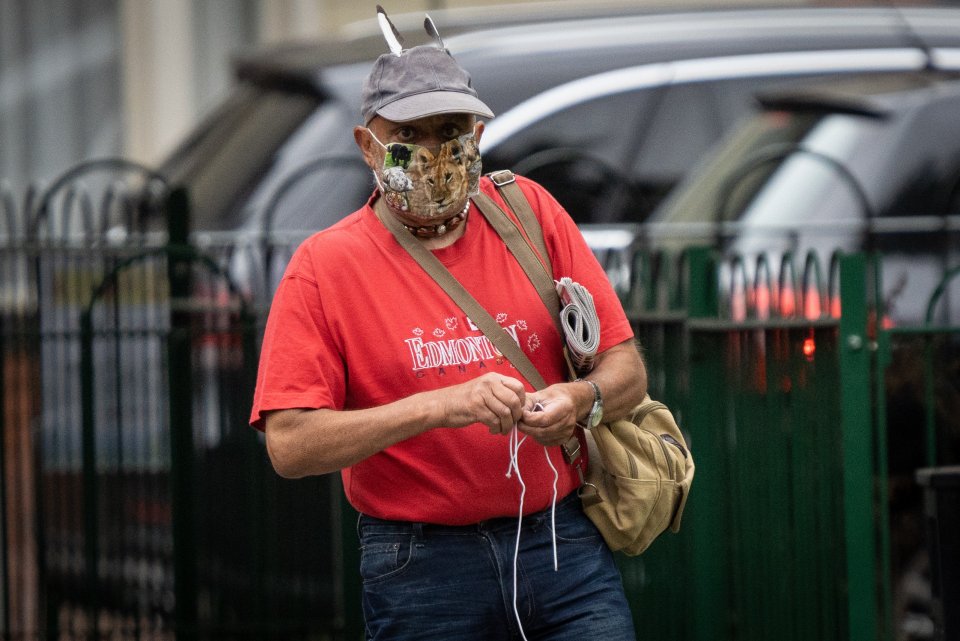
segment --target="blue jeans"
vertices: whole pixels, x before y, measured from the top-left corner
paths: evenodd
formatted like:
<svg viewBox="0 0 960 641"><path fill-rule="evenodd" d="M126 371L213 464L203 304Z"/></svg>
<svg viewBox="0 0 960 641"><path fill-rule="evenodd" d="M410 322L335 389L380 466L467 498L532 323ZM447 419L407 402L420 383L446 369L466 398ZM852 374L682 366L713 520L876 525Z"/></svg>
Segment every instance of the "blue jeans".
<svg viewBox="0 0 960 641"><path fill-rule="evenodd" d="M517 525L517 518L500 518L460 527L385 521L362 515L358 523L361 546L361 570L367 639L377 641L434 640L451 641L510 641L523 639L514 611L513 564ZM636 641L632 618L613 556L594 525L583 513L575 492L556 504L558 571L553 570L550 509L523 518L517 576L517 607L527 641Z"/></svg>

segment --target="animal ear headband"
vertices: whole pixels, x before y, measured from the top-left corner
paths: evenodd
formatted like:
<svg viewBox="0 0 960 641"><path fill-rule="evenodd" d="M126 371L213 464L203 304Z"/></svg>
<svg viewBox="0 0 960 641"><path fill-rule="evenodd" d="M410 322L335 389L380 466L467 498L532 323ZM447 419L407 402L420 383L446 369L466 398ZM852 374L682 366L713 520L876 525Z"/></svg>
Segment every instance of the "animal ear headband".
<svg viewBox="0 0 960 641"><path fill-rule="evenodd" d="M377 14L378 22L387 43L392 53L399 57L403 50L403 39L396 27L388 17L382 6L377 5ZM435 40L438 48L444 51L445 47L435 24L429 15L425 14L424 27L427 34Z"/></svg>

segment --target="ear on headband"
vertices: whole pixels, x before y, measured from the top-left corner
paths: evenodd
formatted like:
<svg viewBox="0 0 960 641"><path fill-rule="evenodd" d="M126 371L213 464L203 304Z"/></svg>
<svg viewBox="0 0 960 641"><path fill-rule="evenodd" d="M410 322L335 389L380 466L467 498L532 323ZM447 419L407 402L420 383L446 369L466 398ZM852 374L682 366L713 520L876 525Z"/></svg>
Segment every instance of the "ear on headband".
<svg viewBox="0 0 960 641"><path fill-rule="evenodd" d="M403 50L403 38L395 26L390 20L380 4L376 5L378 23L391 52L396 56L400 56ZM424 27L427 34L436 41L437 47L442 50L446 50L444 44L437 28L435 24L428 14L425 14Z"/></svg>
<svg viewBox="0 0 960 641"><path fill-rule="evenodd" d="M424 27L427 34L436 40L436 42L439 49L444 50L445 48L444 44L436 27L433 21L428 14L425 14Z"/></svg>
<svg viewBox="0 0 960 641"><path fill-rule="evenodd" d="M377 5L377 16L379 24L388 45L392 53L399 57L403 49L402 45L403 39L399 32L390 20L382 6Z"/></svg>

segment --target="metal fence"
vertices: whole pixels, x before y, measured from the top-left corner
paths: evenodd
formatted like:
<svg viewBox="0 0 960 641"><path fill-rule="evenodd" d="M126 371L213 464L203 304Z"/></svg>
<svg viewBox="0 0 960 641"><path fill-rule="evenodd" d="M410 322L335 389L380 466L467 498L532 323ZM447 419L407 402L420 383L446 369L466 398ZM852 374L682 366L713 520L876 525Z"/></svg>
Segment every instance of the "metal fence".
<svg viewBox="0 0 960 641"><path fill-rule="evenodd" d="M143 168L115 160L85 169L111 176L100 185L80 187L75 175L19 198L0 193L0 472L4 486L0 496L0 639L358 639L362 637L352 516L335 475L289 482L271 472L261 437L246 425L260 336L271 289L297 238L188 234L189 198ZM922 557L919 490L907 480L916 467L957 461L957 334L954 328L886 329L877 321L871 293L878 270L867 255L849 255L752 265L708 248L671 253L631 245L602 254L645 350L653 394L673 407L697 455L698 475L680 536L665 535L642 557L619 560L639 630L644 637L684 639L897 639L911 615L904 580Z"/></svg>

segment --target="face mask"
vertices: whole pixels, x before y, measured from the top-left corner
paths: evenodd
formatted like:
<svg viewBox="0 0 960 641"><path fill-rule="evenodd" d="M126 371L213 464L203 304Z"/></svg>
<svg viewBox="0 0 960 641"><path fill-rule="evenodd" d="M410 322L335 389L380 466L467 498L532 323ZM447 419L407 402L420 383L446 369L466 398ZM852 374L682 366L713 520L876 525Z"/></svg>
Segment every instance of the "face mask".
<svg viewBox="0 0 960 641"><path fill-rule="evenodd" d="M428 148L418 145L393 142L384 145L370 132L374 139L385 151L384 161L380 170L373 173L388 205L397 212L424 223L435 222L452 217L464 210L470 197L478 193L481 170L481 161L474 133L465 134L442 144L435 154Z"/></svg>

